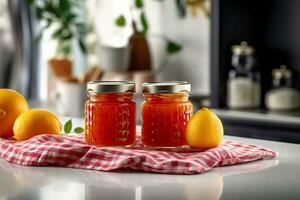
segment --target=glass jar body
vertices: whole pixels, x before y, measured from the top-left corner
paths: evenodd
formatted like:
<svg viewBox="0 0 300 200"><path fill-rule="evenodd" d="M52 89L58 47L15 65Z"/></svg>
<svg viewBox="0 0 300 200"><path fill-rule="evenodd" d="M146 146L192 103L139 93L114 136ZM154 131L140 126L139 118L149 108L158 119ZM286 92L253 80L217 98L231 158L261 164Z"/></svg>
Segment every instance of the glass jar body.
<svg viewBox="0 0 300 200"><path fill-rule="evenodd" d="M89 144L99 146L130 146L134 144L136 140L136 105L133 99L133 93L102 93L98 94L89 95L89 99L86 103L85 108L85 130L86 142Z"/></svg>
<svg viewBox="0 0 300 200"><path fill-rule="evenodd" d="M142 104L142 141L145 146L152 147L182 147L186 146L186 129L187 123L193 113L193 108L192 104L188 99L188 93L176 93L174 94L144 94L144 101Z"/></svg>

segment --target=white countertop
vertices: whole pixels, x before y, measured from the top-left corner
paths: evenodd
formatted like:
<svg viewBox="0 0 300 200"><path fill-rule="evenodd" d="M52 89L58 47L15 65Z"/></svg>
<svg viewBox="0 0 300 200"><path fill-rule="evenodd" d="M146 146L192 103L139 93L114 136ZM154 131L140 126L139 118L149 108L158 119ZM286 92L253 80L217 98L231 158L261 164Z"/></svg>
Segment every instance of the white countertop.
<svg viewBox="0 0 300 200"><path fill-rule="evenodd" d="M137 172L127 173L108 172L52 167L27 167L10 164L0 158L0 199L12 199L33 200L37 199L48 200L53 199L57 200L64 199L76 200L83 199L100 199L135 200L170 199L174 200L179 199L187 199L191 200L202 199L270 199L300 199L300 145L259 140L228 136L224 139L228 139L272 149L280 153L278 158L225 167L216 168L203 174L193 175L175 175L153 174ZM73 122L82 124L81 120L75 120Z"/></svg>

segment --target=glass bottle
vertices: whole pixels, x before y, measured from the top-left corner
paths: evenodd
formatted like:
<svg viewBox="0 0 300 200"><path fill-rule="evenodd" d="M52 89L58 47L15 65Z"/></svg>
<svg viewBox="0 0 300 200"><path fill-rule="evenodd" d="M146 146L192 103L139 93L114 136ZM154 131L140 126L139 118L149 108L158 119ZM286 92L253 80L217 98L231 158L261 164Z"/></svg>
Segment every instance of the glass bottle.
<svg viewBox="0 0 300 200"><path fill-rule="evenodd" d="M298 91L292 87L292 71L285 66L286 65L281 65L280 68L274 69L272 72L273 80L272 89L266 93L265 103L268 110L275 111L291 111L299 108L300 106L300 95Z"/></svg>
<svg viewBox="0 0 300 200"><path fill-rule="evenodd" d="M261 103L261 95L260 72L255 69L256 60L254 56L255 50L253 47L248 45L247 42L241 42L241 44L232 46L232 65L235 69L230 70L228 79L227 84L227 104L228 108L233 109L247 109L258 108Z"/></svg>

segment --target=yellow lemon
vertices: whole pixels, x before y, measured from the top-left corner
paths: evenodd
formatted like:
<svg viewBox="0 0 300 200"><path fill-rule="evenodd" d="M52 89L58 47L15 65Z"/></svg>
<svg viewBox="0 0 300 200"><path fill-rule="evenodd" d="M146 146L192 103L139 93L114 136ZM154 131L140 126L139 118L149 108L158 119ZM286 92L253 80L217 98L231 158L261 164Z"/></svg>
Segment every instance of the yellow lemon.
<svg viewBox="0 0 300 200"><path fill-rule="evenodd" d="M0 89L0 137L9 137L13 136L13 125L17 117L23 112L28 110L29 108L25 98L19 93L13 90L7 89Z"/></svg>
<svg viewBox="0 0 300 200"><path fill-rule="evenodd" d="M22 140L26 140L37 135L44 134L60 134L62 126L57 116L50 112L46 110L38 109L32 109L21 114L16 120L13 127L14 135L16 139L20 141Z"/></svg>
<svg viewBox="0 0 300 200"><path fill-rule="evenodd" d="M186 131L186 135L187 143L190 147L195 148L211 148L219 146L221 144L223 137L223 126L221 121L213 112L206 108L202 108L202 109L195 113L192 117L188 122Z"/></svg>

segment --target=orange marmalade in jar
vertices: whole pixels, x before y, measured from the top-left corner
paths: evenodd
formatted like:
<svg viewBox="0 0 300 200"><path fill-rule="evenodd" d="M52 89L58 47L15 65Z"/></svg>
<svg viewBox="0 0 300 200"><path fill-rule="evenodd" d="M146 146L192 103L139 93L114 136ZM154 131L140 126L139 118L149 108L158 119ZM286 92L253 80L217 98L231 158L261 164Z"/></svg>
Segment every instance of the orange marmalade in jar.
<svg viewBox="0 0 300 200"><path fill-rule="evenodd" d="M193 108L192 104L189 100L189 96L191 89L191 85L187 82L149 82L143 84L144 101L142 104L142 141L145 146L162 148L169 147L183 147L187 146L186 139L186 129L187 123L193 113Z"/></svg>
<svg viewBox="0 0 300 200"><path fill-rule="evenodd" d="M87 92L89 99L86 103L85 108L85 132L86 142L89 144L99 146L130 146L134 144L136 139L136 105L133 99L133 95L135 91L135 85L133 82L125 81L92 81L87 84Z"/></svg>

